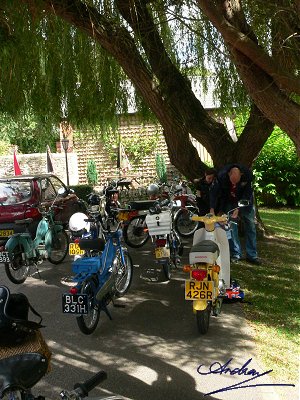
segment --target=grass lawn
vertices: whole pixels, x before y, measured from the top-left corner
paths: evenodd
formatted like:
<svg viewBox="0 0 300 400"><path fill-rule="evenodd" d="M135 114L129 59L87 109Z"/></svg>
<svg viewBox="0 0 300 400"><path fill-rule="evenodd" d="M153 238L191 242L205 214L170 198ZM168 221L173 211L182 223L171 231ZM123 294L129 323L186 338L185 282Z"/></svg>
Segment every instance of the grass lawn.
<svg viewBox="0 0 300 400"><path fill-rule="evenodd" d="M231 276L238 280L241 286L245 291L245 302L243 306L248 320L255 330L259 352L264 363L268 369L273 369L272 376L283 382L296 383L299 360L299 341L300 323L299 319L300 313L299 301L300 287L299 272L300 256L300 210L276 209L269 209L263 208L259 210L261 218L268 229L268 236L258 238L258 253L262 262L260 266L252 265L242 261L231 266Z"/></svg>

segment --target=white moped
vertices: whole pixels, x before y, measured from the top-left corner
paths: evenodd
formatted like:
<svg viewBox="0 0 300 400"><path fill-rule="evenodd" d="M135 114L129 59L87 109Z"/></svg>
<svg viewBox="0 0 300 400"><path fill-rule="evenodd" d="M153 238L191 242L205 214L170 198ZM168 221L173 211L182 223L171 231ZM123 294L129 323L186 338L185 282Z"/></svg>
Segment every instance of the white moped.
<svg viewBox="0 0 300 400"><path fill-rule="evenodd" d="M190 279L185 280L185 299L193 301L193 311L196 315L198 331L202 334L207 333L209 327L210 313L215 316L220 315L223 298L227 297L226 294L226 289L230 288L230 254L228 236L230 233L228 222L231 214L235 209L229 211L226 215L218 216L210 214L203 216L193 216L192 219L204 223L205 227L197 230L194 235L192 247L189 254L189 264L183 267L183 272L190 272ZM250 205L248 201L244 200L238 203L238 208Z"/></svg>

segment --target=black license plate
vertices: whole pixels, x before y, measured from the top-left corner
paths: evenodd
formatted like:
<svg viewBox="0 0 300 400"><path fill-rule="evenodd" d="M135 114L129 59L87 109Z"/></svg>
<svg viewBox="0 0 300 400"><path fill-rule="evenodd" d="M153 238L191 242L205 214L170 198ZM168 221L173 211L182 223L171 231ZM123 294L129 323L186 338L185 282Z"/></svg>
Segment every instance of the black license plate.
<svg viewBox="0 0 300 400"><path fill-rule="evenodd" d="M76 294L64 293L62 296L62 309L63 313L68 314L80 314L78 315L86 314L88 313L89 303L88 295L86 294Z"/></svg>
<svg viewBox="0 0 300 400"><path fill-rule="evenodd" d="M0 252L0 263L9 263L10 261L9 257L9 253L4 251L2 252Z"/></svg>

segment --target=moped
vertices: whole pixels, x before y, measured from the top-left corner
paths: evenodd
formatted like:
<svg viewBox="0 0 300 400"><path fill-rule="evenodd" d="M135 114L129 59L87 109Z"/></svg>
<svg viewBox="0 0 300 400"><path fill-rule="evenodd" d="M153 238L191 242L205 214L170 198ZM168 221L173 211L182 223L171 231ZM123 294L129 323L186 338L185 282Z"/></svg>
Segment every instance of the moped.
<svg viewBox="0 0 300 400"><path fill-rule="evenodd" d="M37 205L42 216L37 228L34 240L28 230L28 226L33 222L32 218L28 218L14 222L21 226L22 232L13 234L8 240L5 246L5 252L2 253L2 260L5 255L5 269L8 277L14 284L20 284L24 282L28 276L30 267L34 265L37 270L37 265L42 263L46 258L53 264L60 264L65 258L68 251L68 236L62 225L54 220L55 209L60 207L54 204L58 197L65 195L65 190L62 188L58 190L58 194L48 209L43 209ZM23 231L25 225L25 233Z"/></svg>
<svg viewBox="0 0 300 400"><path fill-rule="evenodd" d="M203 222L205 226L197 230L194 235L193 240L192 247L189 254L189 264L183 267L183 272L190 272L190 279L185 280L185 299L191 301L193 306L193 311L196 316L198 331L202 334L207 333L209 328L210 315L216 316L220 315L223 299L227 297L227 291L230 287L231 283L230 276L230 252L228 238L230 234L230 215L236 208L231 210L226 214L221 216L217 216L210 214L203 216L193 216L192 220ZM250 205L248 201L244 200L238 203L238 208Z"/></svg>
<svg viewBox="0 0 300 400"><path fill-rule="evenodd" d="M0 387L0 400L44 400L47 398L42 395L35 396L32 391L38 383L51 369L51 352L43 336L40 332L42 318L38 312L33 309L29 302L27 296L21 293L12 294L6 286L0 286ZM75 384L73 390L63 390L55 396L63 400L78 400L87 399L90 391L97 386L107 378L107 374L103 371L99 371L84 382ZM112 396L96 397L100 400L126 400L121 396ZM39 322L29 320L29 309L37 317L39 317Z"/></svg>
<svg viewBox="0 0 300 400"><path fill-rule="evenodd" d="M179 236L174 227L174 218L172 208L174 203L168 199L160 201L157 201L154 206L150 207L149 212L146 216L146 222L148 231L154 246L155 262L161 266L166 279L170 281L171 275L171 267L177 268L180 263L180 257L183 252L183 245Z"/></svg>
<svg viewBox="0 0 300 400"><path fill-rule="evenodd" d="M89 335L95 330L98 324L101 311L104 311L111 320L112 318L107 307L110 302L114 302L115 298L123 296L128 290L132 282L133 268L133 264L130 256L127 250L122 243L122 232L119 224L115 230L106 232L105 239L99 238L94 239L90 238L81 238L78 243L80 248L86 252L81 258L77 258L72 263L72 270L76 275L72 278L76 285L71 288L69 292L62 295L62 303L63 313L76 315L76 319L78 326L82 333ZM89 256L92 249L97 255L95 256Z"/></svg>

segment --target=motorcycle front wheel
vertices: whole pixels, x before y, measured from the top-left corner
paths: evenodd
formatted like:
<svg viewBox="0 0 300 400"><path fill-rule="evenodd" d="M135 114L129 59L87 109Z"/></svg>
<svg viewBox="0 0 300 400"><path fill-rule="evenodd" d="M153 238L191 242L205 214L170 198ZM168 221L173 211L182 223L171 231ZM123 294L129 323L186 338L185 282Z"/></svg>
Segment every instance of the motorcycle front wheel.
<svg viewBox="0 0 300 400"><path fill-rule="evenodd" d="M122 297L129 289L130 288L133 276L133 265L132 260L128 252L123 250L124 258L125 262L122 262L122 258L120 252L117 253L115 261L117 263L116 268L115 288L116 290L116 297Z"/></svg>
<svg viewBox="0 0 300 400"><path fill-rule="evenodd" d="M178 211L175 217L174 222L174 226L176 230L181 237L191 237L197 229L198 227L198 221L194 221L191 219L193 215L198 215L197 212L197 208L193 207L189 207L187 208L183 208Z"/></svg>
<svg viewBox="0 0 300 400"><path fill-rule="evenodd" d="M123 235L125 243L129 246L133 248L137 248L141 247L147 242L149 238L149 234L147 229L146 228L146 222L145 224L146 215L142 216L139 216L135 217L134 216L128 224L124 226L123 231Z"/></svg>
<svg viewBox="0 0 300 400"><path fill-rule="evenodd" d="M205 310L201 310L197 311L196 316L198 330L200 334L205 334L208 332L209 326L210 317L211 311L211 306L212 305L208 304Z"/></svg>
<svg viewBox="0 0 300 400"><path fill-rule="evenodd" d="M68 252L69 243L69 239L67 234L65 230L63 230L59 232L52 232L52 244L50 253L48 256L48 261L55 265L61 263L65 258Z"/></svg>
<svg viewBox="0 0 300 400"><path fill-rule="evenodd" d="M20 244L15 247L13 254L13 258L14 257L12 261L8 263L5 263L5 269L7 276L11 282L15 284L19 284L24 283L29 274L29 270L30 268L29 263L25 260L23 260L22 253L24 253L24 249L22 245Z"/></svg>
<svg viewBox="0 0 300 400"><path fill-rule="evenodd" d="M92 334L96 328L98 324L100 316L100 309L98 304L95 298L97 284L94 278L90 276L83 284L80 293L83 294L87 294L89 299L88 304L89 302L88 314L83 314L76 318L78 326L81 332L87 335Z"/></svg>

